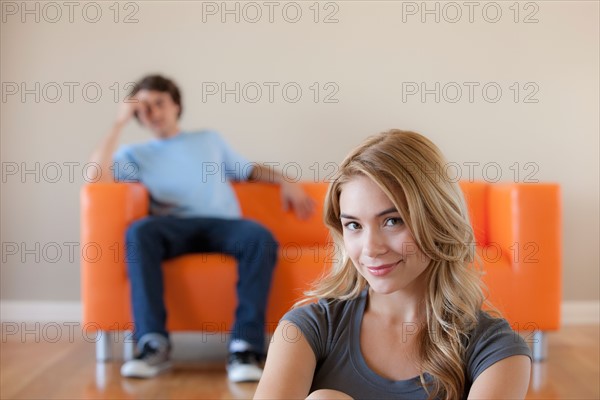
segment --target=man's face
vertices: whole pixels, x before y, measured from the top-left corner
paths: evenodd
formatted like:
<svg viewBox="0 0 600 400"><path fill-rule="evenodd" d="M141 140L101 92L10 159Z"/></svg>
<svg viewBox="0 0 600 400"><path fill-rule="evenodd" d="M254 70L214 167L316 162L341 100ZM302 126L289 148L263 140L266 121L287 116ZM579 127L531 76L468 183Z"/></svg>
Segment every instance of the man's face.
<svg viewBox="0 0 600 400"><path fill-rule="evenodd" d="M137 114L139 119L143 126L151 130L159 137L167 137L173 134L178 125L178 116L180 108L173 100L168 92L164 92L142 89L134 96L138 99Z"/></svg>

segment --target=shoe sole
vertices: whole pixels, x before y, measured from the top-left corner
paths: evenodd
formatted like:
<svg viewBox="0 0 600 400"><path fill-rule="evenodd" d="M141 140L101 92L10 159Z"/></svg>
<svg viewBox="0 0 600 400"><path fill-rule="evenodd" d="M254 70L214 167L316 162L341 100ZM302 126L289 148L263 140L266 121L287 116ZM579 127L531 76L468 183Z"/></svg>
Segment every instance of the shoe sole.
<svg viewBox="0 0 600 400"><path fill-rule="evenodd" d="M235 383L250 382L258 382L262 375L262 369L260 372L256 371L247 371L249 370L235 372L227 370L228 381Z"/></svg>
<svg viewBox="0 0 600 400"><path fill-rule="evenodd" d="M168 362L163 364L152 371L147 371L147 373L138 373L123 371L123 368L121 368L121 376L127 378L146 379L156 377L156 376L166 372L172 368L172 363Z"/></svg>

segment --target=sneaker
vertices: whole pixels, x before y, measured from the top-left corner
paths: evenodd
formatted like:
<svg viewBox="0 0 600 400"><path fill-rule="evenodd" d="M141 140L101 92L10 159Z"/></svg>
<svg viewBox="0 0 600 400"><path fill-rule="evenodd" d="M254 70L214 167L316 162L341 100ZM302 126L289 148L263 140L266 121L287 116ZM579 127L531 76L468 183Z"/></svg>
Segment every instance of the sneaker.
<svg viewBox="0 0 600 400"><path fill-rule="evenodd" d="M260 365L260 358L258 354L251 351L243 351L241 352L233 352L229 354L227 366L227 372L229 381L236 383L241 382L256 382L260 380L263 371Z"/></svg>
<svg viewBox="0 0 600 400"><path fill-rule="evenodd" d="M160 346L153 342L146 342L140 354L136 356L133 360L128 361L121 366L121 374L123 377L142 378L150 378L155 376L170 369L172 365L169 359L169 346Z"/></svg>

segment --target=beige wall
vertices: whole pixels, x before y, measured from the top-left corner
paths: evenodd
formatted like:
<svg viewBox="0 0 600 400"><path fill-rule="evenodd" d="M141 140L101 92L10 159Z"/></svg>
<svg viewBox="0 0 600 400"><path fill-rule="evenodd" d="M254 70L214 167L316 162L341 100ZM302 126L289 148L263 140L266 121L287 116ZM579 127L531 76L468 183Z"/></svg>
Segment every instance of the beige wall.
<svg viewBox="0 0 600 400"><path fill-rule="evenodd" d="M422 2L321 2L316 24L313 2L273 3L273 22L269 22L269 5L240 3L240 21L236 24L234 15L209 14L223 3L137 1L121 5L117 24L113 2L75 3L70 23L69 8L62 3L28 2L29 10L39 6L39 23L33 14L24 13L20 2L2 2L1 52L2 110L1 122L2 188L2 240L1 295L3 300L79 300L79 249L70 244L79 240L79 191L84 182L81 171L92 149L108 129L117 109L113 96L123 97L125 85L148 72L160 71L175 78L184 89L185 111L181 126L190 129L207 127L218 129L238 150L254 160L299 163L305 180L331 172L324 163L337 162L366 136L395 126L427 133L452 161L462 165L463 178L468 178L467 162L479 162L473 177L494 179L494 168L481 175L485 163L498 163L503 181L531 179L561 183L563 196L564 296L565 300L595 300L599 298L599 127L598 2L521 2L516 24L513 2L479 2L469 23L469 8L461 1L462 18L453 24L457 9L440 2L440 21L435 23L435 15L411 14ZM230 88L240 81L240 103L230 94L223 100L205 91L223 82ZM441 100L436 104L433 93L422 99L406 92L423 82L431 89L440 82ZM141 141L149 137L133 124L125 132L123 142ZM471 103L466 82L477 83ZM300 99L293 104L294 86L303 90ZM252 23L257 7L261 7L262 20ZM497 102L491 102L497 86L503 91ZM22 175L22 168L35 169L38 162L39 172ZM463 90L462 98L453 104L457 86ZM277 82L271 103L268 82ZM254 103L256 84L262 89L262 97ZM290 23L296 17L296 4L303 12L298 22ZM98 22L91 23L98 8L103 12ZM498 22L492 23L498 7L503 12ZM122 23L128 14L138 22ZM323 101L326 94L332 95L333 104ZM288 82L287 99L280 89ZM318 85L320 97L317 103L313 97ZM526 15L539 22L524 23ZM513 97L518 86L520 96L517 102ZM487 98L482 95L482 87L487 84ZM22 100L22 89L31 89ZM97 86L102 92L95 102ZM325 17L338 22L323 23ZM70 100L69 85L75 89Z"/></svg>

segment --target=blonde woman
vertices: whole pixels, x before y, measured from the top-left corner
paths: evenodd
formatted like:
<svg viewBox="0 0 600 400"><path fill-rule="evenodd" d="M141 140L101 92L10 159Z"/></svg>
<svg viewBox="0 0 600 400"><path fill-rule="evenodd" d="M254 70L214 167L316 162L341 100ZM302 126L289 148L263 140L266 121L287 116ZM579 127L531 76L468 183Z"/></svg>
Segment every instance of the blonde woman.
<svg viewBox="0 0 600 400"><path fill-rule="evenodd" d="M416 399L524 399L528 387L531 363L530 350L522 338L512 330L506 321L482 311L484 298L479 277L471 266L475 258L474 239L462 194L458 186L445 175L445 160L436 146L422 135L412 132L393 130L369 138L345 159L327 194L324 218L333 238L343 251L340 261L309 293L304 305L294 308L283 317L272 339L263 376L256 391L255 399Z"/></svg>

